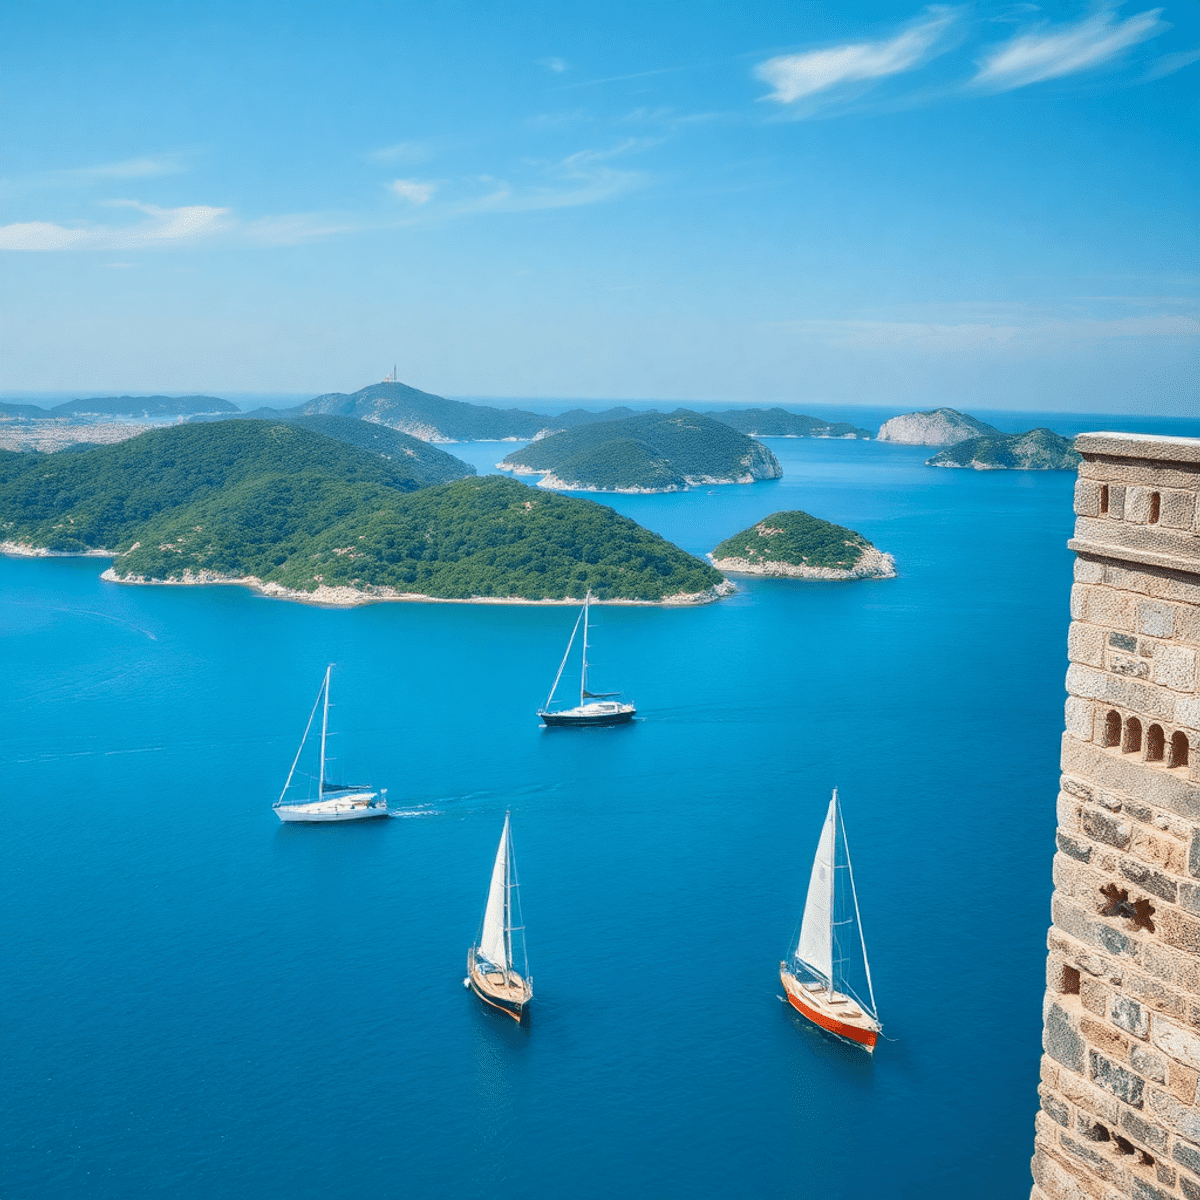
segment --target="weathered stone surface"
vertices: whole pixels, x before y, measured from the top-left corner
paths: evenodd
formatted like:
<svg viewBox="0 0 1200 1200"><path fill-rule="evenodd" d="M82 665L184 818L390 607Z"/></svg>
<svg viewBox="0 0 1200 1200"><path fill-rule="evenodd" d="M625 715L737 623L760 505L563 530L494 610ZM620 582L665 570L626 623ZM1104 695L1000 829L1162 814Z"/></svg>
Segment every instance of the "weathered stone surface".
<svg viewBox="0 0 1200 1200"><path fill-rule="evenodd" d="M1108 638L1108 644L1115 649L1131 653L1136 652L1137 648L1137 638L1132 635L1115 632L1111 632Z"/></svg>
<svg viewBox="0 0 1200 1200"><path fill-rule="evenodd" d="M1107 1055L1118 1060L1124 1060L1129 1052L1130 1045L1128 1036L1108 1024L1094 1020L1089 1017L1083 1017L1080 1022L1079 1032L1091 1046L1097 1047Z"/></svg>
<svg viewBox="0 0 1200 1200"><path fill-rule="evenodd" d="M1154 661L1153 678L1155 683L1175 690L1189 693L1195 690L1197 657L1195 649L1179 646L1164 646L1156 653Z"/></svg>
<svg viewBox="0 0 1200 1200"><path fill-rule="evenodd" d="M1138 1143L1160 1153L1165 1153L1169 1139L1165 1130L1132 1110L1124 1109L1121 1115L1121 1127Z"/></svg>
<svg viewBox="0 0 1200 1200"><path fill-rule="evenodd" d="M1085 1181L1057 1157L1048 1153L1040 1145L1035 1152L1032 1168L1036 1184L1050 1200L1100 1200L1102 1193L1100 1187L1092 1181Z"/></svg>
<svg viewBox="0 0 1200 1200"><path fill-rule="evenodd" d="M1196 1069L1200 1069L1200 1034L1182 1027L1164 1017L1155 1015L1151 1033L1151 1044L1173 1059Z"/></svg>
<svg viewBox="0 0 1200 1200"><path fill-rule="evenodd" d="M1157 1118L1165 1122L1173 1131L1194 1142L1200 1142L1200 1115L1193 1107L1180 1102L1171 1095L1156 1088L1150 1088L1148 1095L1150 1112Z"/></svg>
<svg viewBox="0 0 1200 1200"><path fill-rule="evenodd" d="M1175 1098L1186 1104L1195 1104L1198 1098L1197 1083L1200 1078L1200 1072L1177 1062L1171 1062L1168 1066L1168 1076L1167 1085L1168 1089Z"/></svg>
<svg viewBox="0 0 1200 1200"><path fill-rule="evenodd" d="M1131 1047L1130 1054L1130 1064L1137 1073L1148 1080L1162 1084L1166 1084L1167 1076L1167 1063L1161 1056L1136 1044Z"/></svg>
<svg viewBox="0 0 1200 1200"><path fill-rule="evenodd" d="M1085 864L1090 862L1092 855L1092 847L1059 831L1056 839L1058 848L1061 852Z"/></svg>
<svg viewBox="0 0 1200 1200"><path fill-rule="evenodd" d="M1063 1127L1070 1127L1070 1115L1068 1105L1051 1090L1044 1086L1039 1088L1042 1110L1057 1124Z"/></svg>
<svg viewBox="0 0 1200 1200"><path fill-rule="evenodd" d="M1110 653L1108 660L1108 669L1110 673L1137 679L1148 679L1150 675L1150 664L1141 659Z"/></svg>
<svg viewBox="0 0 1200 1200"><path fill-rule="evenodd" d="M1082 979L1080 985L1080 999L1082 1006L1091 1012L1104 1018L1107 1008L1108 988L1101 983L1093 979Z"/></svg>
<svg viewBox="0 0 1200 1200"><path fill-rule="evenodd" d="M1143 1106L1145 1081L1128 1070L1118 1065L1095 1050L1090 1050L1088 1054L1091 1077L1097 1085L1107 1090L1132 1107L1139 1109Z"/></svg>
<svg viewBox="0 0 1200 1200"><path fill-rule="evenodd" d="M1176 1200L1170 1194L1144 1180L1135 1177L1131 1178L1131 1190L1129 1194L1133 1200Z"/></svg>
<svg viewBox="0 0 1200 1200"><path fill-rule="evenodd" d="M1104 630L1099 626L1075 622L1070 627L1068 633L1068 654L1071 661L1098 667L1103 666L1104 652Z"/></svg>
<svg viewBox="0 0 1200 1200"><path fill-rule="evenodd" d="M1125 858L1120 861L1121 874L1127 879L1139 885L1143 890L1168 901L1175 902L1177 895L1177 884L1171 878L1132 859Z"/></svg>
<svg viewBox="0 0 1200 1200"><path fill-rule="evenodd" d="M1195 1175L1200 1177L1200 1148L1185 1141L1177 1139L1172 1149L1172 1155L1173 1160Z"/></svg>
<svg viewBox="0 0 1200 1200"><path fill-rule="evenodd" d="M1045 1019L1043 1044L1046 1052L1062 1065L1080 1074L1084 1072L1084 1044L1070 1017L1058 1004L1052 1004Z"/></svg>
<svg viewBox="0 0 1200 1200"><path fill-rule="evenodd" d="M1095 841L1100 841L1119 849L1128 847L1132 834L1132 828L1128 822L1117 820L1104 813L1086 807L1082 812L1082 826L1085 833Z"/></svg>
<svg viewBox="0 0 1200 1200"><path fill-rule="evenodd" d="M1136 606L1137 632L1154 637L1169 638L1173 636L1175 619L1175 606L1156 601L1139 601Z"/></svg>
<svg viewBox="0 0 1200 1200"><path fill-rule="evenodd" d="M1172 909L1164 908L1156 917L1157 932L1162 941L1169 945L1192 954L1200 954L1200 922Z"/></svg>
<svg viewBox="0 0 1200 1200"><path fill-rule="evenodd" d="M1114 997L1111 1006L1110 1018L1115 1025L1140 1039L1145 1040L1148 1036L1150 1025L1149 1013L1134 1000L1127 997Z"/></svg>

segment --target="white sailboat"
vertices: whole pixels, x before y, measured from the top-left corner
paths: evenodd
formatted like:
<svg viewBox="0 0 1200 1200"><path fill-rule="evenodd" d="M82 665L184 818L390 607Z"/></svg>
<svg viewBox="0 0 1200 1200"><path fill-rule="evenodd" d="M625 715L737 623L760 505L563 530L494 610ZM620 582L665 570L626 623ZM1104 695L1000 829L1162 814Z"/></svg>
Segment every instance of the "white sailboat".
<svg viewBox="0 0 1200 1200"><path fill-rule="evenodd" d="M273 808L281 822L326 823L387 817L386 788L377 792L361 785L331 783L326 779L330 678L332 667L330 663L326 671L296 755L280 795ZM311 731L318 708L322 710L319 764L316 779L316 799L307 798L301 801L288 801L287 796Z"/></svg>
<svg viewBox="0 0 1200 1200"><path fill-rule="evenodd" d="M780 966L780 976L788 1003L810 1021L873 1052L881 1027L877 1013L837 791L834 789L816 851L804 912L798 935ZM860 952L868 999L858 996L848 981L850 962Z"/></svg>
<svg viewBox="0 0 1200 1200"><path fill-rule="evenodd" d="M506 813L504 826L493 867L486 906L477 942L469 948L467 959L468 973L463 985L472 989L480 999L520 1022L532 997L532 980L529 975L511 840L510 815Z"/></svg>
<svg viewBox="0 0 1200 1200"><path fill-rule="evenodd" d="M593 692L588 689L588 670L590 589L587 591L582 609L573 630L557 674L545 704L537 713L546 726L569 727L608 726L631 722L636 713L635 706L623 700L619 692ZM579 701L577 706L557 710L552 707L555 695L581 624L583 628L582 651Z"/></svg>

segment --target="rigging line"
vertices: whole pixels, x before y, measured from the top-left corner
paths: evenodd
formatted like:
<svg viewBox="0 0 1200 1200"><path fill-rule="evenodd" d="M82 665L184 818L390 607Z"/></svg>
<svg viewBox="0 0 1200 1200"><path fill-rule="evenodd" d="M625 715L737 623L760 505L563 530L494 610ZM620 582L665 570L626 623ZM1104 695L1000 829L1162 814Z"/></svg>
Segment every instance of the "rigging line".
<svg viewBox="0 0 1200 1200"><path fill-rule="evenodd" d="M581 610L576 622L565 653L549 695L546 702L546 708L548 709L553 700L554 695L573 646L574 639L578 631L580 623L583 618L583 611Z"/></svg>
<svg viewBox="0 0 1200 1200"><path fill-rule="evenodd" d="M308 737L324 688L324 683L319 690L301 742L284 786L276 805L281 804L291 782Z"/></svg>
<svg viewBox="0 0 1200 1200"><path fill-rule="evenodd" d="M843 843L846 847L847 867L849 874L851 893L853 899L856 919L858 926L863 955L863 960L873 1016L877 1017L877 1006L873 990L861 920L848 849L844 828L839 807L838 814L838 821L842 828Z"/></svg>

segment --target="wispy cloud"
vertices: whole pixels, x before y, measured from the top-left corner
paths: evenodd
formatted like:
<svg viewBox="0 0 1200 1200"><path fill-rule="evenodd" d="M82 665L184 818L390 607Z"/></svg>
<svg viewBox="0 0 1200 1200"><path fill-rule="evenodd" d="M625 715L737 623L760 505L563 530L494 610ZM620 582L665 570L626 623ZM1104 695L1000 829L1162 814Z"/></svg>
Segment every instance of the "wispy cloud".
<svg viewBox="0 0 1200 1200"><path fill-rule="evenodd" d="M199 241L225 231L229 226L228 209L205 206L186 206L174 208L162 208L133 201L115 201L112 206L132 208L143 214L146 219L132 225L96 225L68 226L39 221L15 223L0 227L0 250L37 251L143 249Z"/></svg>
<svg viewBox="0 0 1200 1200"><path fill-rule="evenodd" d="M413 141L404 141L369 152L366 156L369 161L380 162L416 162L423 161L429 157L430 150L427 144Z"/></svg>
<svg viewBox="0 0 1200 1200"><path fill-rule="evenodd" d="M145 155L110 163L53 171L51 175L65 181L81 182L147 178L180 173L186 170L185 156L177 153Z"/></svg>
<svg viewBox="0 0 1200 1200"><path fill-rule="evenodd" d="M539 63L555 74L560 74L564 72L568 69L568 65L566 61L559 57L548 57L540 60Z"/></svg>
<svg viewBox="0 0 1200 1200"><path fill-rule="evenodd" d="M890 39L872 42L853 43L772 58L755 68L755 76L771 85L775 90L764 98L786 105L851 82L871 81L915 69L928 60L958 18L954 10L943 6L932 6L926 9L922 17Z"/></svg>
<svg viewBox="0 0 1200 1200"><path fill-rule="evenodd" d="M428 203L433 196L437 186L432 183L413 180L395 179L388 184L389 190L399 198L406 200L414 205L423 205Z"/></svg>
<svg viewBox="0 0 1200 1200"><path fill-rule="evenodd" d="M979 70L972 82L975 86L992 91L1005 91L1095 68L1119 56L1133 46L1165 31L1169 26L1160 19L1161 9L1148 10L1120 21L1111 7L1104 7L1074 24L1058 26L1043 26L1021 34L995 48L978 63Z"/></svg>
<svg viewBox="0 0 1200 1200"><path fill-rule="evenodd" d="M1170 75L1200 59L1200 47L1162 56L1152 65L1146 76L1147 80L1157 79Z"/></svg>

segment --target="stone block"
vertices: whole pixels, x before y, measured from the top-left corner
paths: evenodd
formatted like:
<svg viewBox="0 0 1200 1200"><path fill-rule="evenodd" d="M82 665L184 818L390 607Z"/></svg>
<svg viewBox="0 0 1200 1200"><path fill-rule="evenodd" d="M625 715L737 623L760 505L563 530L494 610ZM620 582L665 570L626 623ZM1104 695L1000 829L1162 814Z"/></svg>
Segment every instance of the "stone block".
<svg viewBox="0 0 1200 1200"><path fill-rule="evenodd" d="M1085 1016L1080 1020L1079 1031L1091 1046L1096 1047L1111 1058L1119 1060L1127 1059L1130 1045L1129 1038L1123 1033L1107 1024Z"/></svg>
<svg viewBox="0 0 1200 1200"><path fill-rule="evenodd" d="M1069 696L1065 703L1064 715L1066 731L1072 736L1085 741L1092 741L1094 734L1094 711L1093 702Z"/></svg>
<svg viewBox="0 0 1200 1200"><path fill-rule="evenodd" d="M1138 633L1136 611L1134 601L1130 596L1107 586L1095 586L1087 585L1084 600L1084 619L1093 624L1128 633Z"/></svg>
<svg viewBox="0 0 1200 1200"><path fill-rule="evenodd" d="M1104 700L1108 693L1110 684L1108 676L1103 670L1073 662L1068 668L1066 680L1067 691L1072 696L1095 700Z"/></svg>
<svg viewBox="0 0 1200 1200"><path fill-rule="evenodd" d="M1178 902L1182 908L1191 913L1200 915L1200 886L1190 883L1179 883L1178 888Z"/></svg>
<svg viewBox="0 0 1200 1200"><path fill-rule="evenodd" d="M1114 483L1110 485L1109 519L1123 520L1126 496L1126 489L1123 485Z"/></svg>
<svg viewBox="0 0 1200 1200"><path fill-rule="evenodd" d="M1178 724L1194 732L1200 731L1200 698L1181 698L1176 702L1175 715Z"/></svg>
<svg viewBox="0 0 1200 1200"><path fill-rule="evenodd" d="M1176 1186L1177 1174L1175 1169L1167 1165L1160 1159L1155 1161L1155 1175L1158 1182L1170 1187Z"/></svg>
<svg viewBox="0 0 1200 1200"><path fill-rule="evenodd" d="M1175 645L1166 645L1159 648L1155 656L1153 668L1153 681L1161 686L1177 691L1191 693L1196 691L1197 671L1197 652L1193 648Z"/></svg>
<svg viewBox="0 0 1200 1200"><path fill-rule="evenodd" d="M1059 831L1056 838L1058 849L1063 853L1085 864L1090 862L1092 855L1092 847Z"/></svg>
<svg viewBox="0 0 1200 1200"><path fill-rule="evenodd" d="M1123 1109L1121 1115L1121 1127L1137 1143L1159 1153L1165 1153L1168 1147L1169 1138L1165 1129L1131 1110Z"/></svg>
<svg viewBox="0 0 1200 1200"><path fill-rule="evenodd" d="M1149 1109L1154 1117L1164 1122L1175 1132L1191 1141L1200 1142L1200 1113L1191 1106L1181 1103L1168 1093L1152 1086L1147 1093Z"/></svg>
<svg viewBox="0 0 1200 1200"><path fill-rule="evenodd" d="M1122 858L1120 862L1120 870L1124 878L1138 885L1142 890L1167 901L1176 902L1178 888L1177 883L1168 876L1134 859ZM1176 848L1168 847L1165 852L1168 856ZM1153 839L1160 842L1164 839Z"/></svg>
<svg viewBox="0 0 1200 1200"><path fill-rule="evenodd" d="M1138 600L1136 607L1136 631L1147 636L1162 638L1170 638L1174 636L1176 610L1174 605L1154 600Z"/></svg>
<svg viewBox="0 0 1200 1200"><path fill-rule="evenodd" d="M1200 1185L1194 1182L1185 1176L1181 1176L1179 1180L1179 1186L1183 1195L1186 1200L1200 1200Z"/></svg>
<svg viewBox="0 0 1200 1200"><path fill-rule="evenodd" d="M1175 875L1184 874L1186 848L1182 843L1169 836L1141 827L1133 830L1130 847L1131 853L1141 859L1144 863L1164 868L1168 872ZM1161 898L1173 899L1173 896L1165 896ZM1122 862L1127 862L1132 860L1126 859Z"/></svg>
<svg viewBox="0 0 1200 1200"><path fill-rule="evenodd" d="M1132 827L1129 822L1116 819L1103 812L1084 807L1081 814L1081 822L1083 830L1091 839L1110 845L1118 849L1124 849L1129 846L1132 836Z"/></svg>
<svg viewBox="0 0 1200 1200"><path fill-rule="evenodd" d="M1037 1146L1035 1150L1032 1168L1037 1187L1041 1189L1048 1200L1101 1200L1100 1186L1093 1180L1080 1178L1077 1167L1073 1170L1042 1146Z"/></svg>
<svg viewBox="0 0 1200 1200"><path fill-rule="evenodd" d="M1146 680L1150 678L1151 672L1150 663L1140 658L1132 658L1111 652L1108 656L1107 670L1112 674L1128 678Z"/></svg>
<svg viewBox="0 0 1200 1200"><path fill-rule="evenodd" d="M1164 1017L1155 1015L1152 1024L1150 1041L1152 1045L1174 1060L1193 1068L1200 1069L1200 1035L1175 1023Z"/></svg>
<svg viewBox="0 0 1200 1200"><path fill-rule="evenodd" d="M1077 582L1094 584L1099 583L1103 580L1103 565L1096 560L1077 556L1074 565L1074 578Z"/></svg>
<svg viewBox="0 0 1200 1200"><path fill-rule="evenodd" d="M1069 1107L1062 1099L1047 1088L1041 1086L1039 1090L1042 1111L1055 1123L1065 1128L1070 1126L1070 1112Z"/></svg>
<svg viewBox="0 0 1200 1200"><path fill-rule="evenodd" d="M1100 498L1101 484L1097 481L1084 478L1077 478L1074 491L1074 510L1077 515L1095 517L1100 515Z"/></svg>
<svg viewBox="0 0 1200 1200"><path fill-rule="evenodd" d="M1135 1043L1130 1050L1130 1064L1136 1072L1148 1080L1162 1084L1166 1084L1167 1078L1167 1061L1159 1055Z"/></svg>
<svg viewBox="0 0 1200 1200"><path fill-rule="evenodd" d="M1110 1017L1113 1024L1144 1041L1149 1036L1150 1022L1149 1012L1134 1000L1123 996L1116 996L1112 1001Z"/></svg>
<svg viewBox="0 0 1200 1200"><path fill-rule="evenodd" d="M1194 1175L1200 1177L1200 1147L1178 1138L1172 1148L1171 1156L1174 1161Z"/></svg>
<svg viewBox="0 0 1200 1200"><path fill-rule="evenodd" d="M1173 909L1164 909L1155 916L1158 937L1166 944L1190 954L1200 954L1200 922Z"/></svg>
<svg viewBox="0 0 1200 1200"><path fill-rule="evenodd" d="M1168 1071L1167 1088L1175 1098L1188 1105L1194 1105L1197 1098L1197 1082L1200 1078L1200 1072L1176 1062L1168 1063Z"/></svg>
<svg viewBox="0 0 1200 1200"><path fill-rule="evenodd" d="M1120 1120L1121 1104L1115 1097L1097 1087L1082 1076L1067 1070L1060 1070L1059 1085L1059 1093L1068 1101L1093 1119L1112 1127Z"/></svg>
<svg viewBox="0 0 1200 1200"><path fill-rule="evenodd" d="M1197 509L1195 493L1181 489L1169 489L1161 492L1160 525L1170 529L1190 530L1195 522Z"/></svg>
<svg viewBox="0 0 1200 1200"><path fill-rule="evenodd" d="M1143 1079L1117 1064L1095 1050L1088 1050L1090 1076L1098 1086L1105 1089L1132 1108L1139 1109L1143 1108L1145 1083Z"/></svg>
<svg viewBox="0 0 1200 1200"><path fill-rule="evenodd" d="M1124 989L1130 996L1140 1000L1154 1010L1155 1020L1160 1012L1178 1019L1185 1015L1185 1006L1181 997L1174 991L1164 986L1160 982L1142 974L1130 972L1123 982Z"/></svg>
<svg viewBox="0 0 1200 1200"><path fill-rule="evenodd" d="M1091 1143L1078 1141L1064 1133L1059 1137L1059 1143L1064 1151L1078 1161L1087 1165L1094 1175L1107 1182L1116 1182L1123 1174L1110 1157Z"/></svg>
<svg viewBox="0 0 1200 1200"><path fill-rule="evenodd" d="M1153 489L1141 486L1133 486L1126 489L1123 519L1127 522L1135 524L1145 525L1148 521L1150 513L1150 494Z"/></svg>
<svg viewBox="0 0 1200 1200"><path fill-rule="evenodd" d="M1138 640L1134 635L1115 632L1111 632L1108 637L1108 644L1112 649L1129 653L1136 653L1138 645Z"/></svg>
<svg viewBox="0 0 1200 1200"><path fill-rule="evenodd" d="M1068 654L1070 661L1098 667L1103 665L1105 638L1104 630L1098 626L1074 621L1068 629Z"/></svg>
<svg viewBox="0 0 1200 1200"><path fill-rule="evenodd" d="M1086 978L1081 979L1079 996L1082 1007L1101 1017L1106 1016L1108 989L1105 985L1094 979Z"/></svg>
<svg viewBox="0 0 1200 1200"><path fill-rule="evenodd" d="M1046 1053L1063 1066L1080 1074L1084 1072L1084 1044L1071 1018L1059 1004L1052 1004L1047 1013L1044 1024L1043 1047Z"/></svg>

